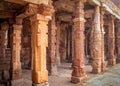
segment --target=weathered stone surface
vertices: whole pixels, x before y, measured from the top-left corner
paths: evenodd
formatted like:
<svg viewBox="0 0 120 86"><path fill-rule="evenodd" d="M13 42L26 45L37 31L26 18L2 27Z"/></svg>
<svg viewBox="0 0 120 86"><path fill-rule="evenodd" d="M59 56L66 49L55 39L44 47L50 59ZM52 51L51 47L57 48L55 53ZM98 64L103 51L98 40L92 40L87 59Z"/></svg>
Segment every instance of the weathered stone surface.
<svg viewBox="0 0 120 86"><path fill-rule="evenodd" d="M73 83L78 83L80 80L80 78L84 78L86 75L85 70L84 55L84 21L85 23L84 16L84 12L83 7L84 9L84 3L81 1L77 1L79 2L75 2L75 9L76 9L74 13L75 13L75 17L73 21L74 23L74 27L73 25L74 31L74 38L75 36L74 43L74 53L73 64L73 68L71 80Z"/></svg>
<svg viewBox="0 0 120 86"><path fill-rule="evenodd" d="M114 25L114 17L113 16L109 16L108 22L109 20L108 33L108 65L112 66L116 64L116 60L114 54L115 45L115 41L114 28L115 28Z"/></svg>
<svg viewBox="0 0 120 86"><path fill-rule="evenodd" d="M20 80L12 80L11 82L11 86L23 86L23 79L18 79Z"/></svg>
<svg viewBox="0 0 120 86"><path fill-rule="evenodd" d="M118 63L120 63L120 20L117 20L116 25L116 48L117 52L116 50L117 54L116 52L117 56L116 61Z"/></svg>
<svg viewBox="0 0 120 86"><path fill-rule="evenodd" d="M48 42L48 56L47 60L48 58L48 64L47 62L48 66L47 64L48 70L50 75L57 75L57 64L56 51L56 31L55 18L55 14L53 14L52 20L50 22L48 32L48 37L49 35Z"/></svg>
<svg viewBox="0 0 120 86"><path fill-rule="evenodd" d="M49 86L49 83L47 81L46 83L36 84L32 83L34 84L31 86Z"/></svg>
<svg viewBox="0 0 120 86"><path fill-rule="evenodd" d="M48 73L46 69L46 48L48 45L48 34L47 36L48 30L48 26L47 26L49 19L49 17L43 15L37 14L33 16L32 16L30 20L31 20L32 35L30 36L32 36L31 40L32 44L32 54L33 64L31 65L33 65L32 69L33 67L32 72L32 79L33 83L38 84L44 83L48 81Z"/></svg>
<svg viewBox="0 0 120 86"><path fill-rule="evenodd" d="M12 41L12 55L11 64L12 62L11 67L12 65L11 70L11 78L12 80L21 79L22 77L22 72L20 58L21 44L21 33L22 25L20 25L14 24L13 27Z"/></svg>
<svg viewBox="0 0 120 86"><path fill-rule="evenodd" d="M101 35L100 22L100 11L99 6L96 6L95 9L94 25L93 29L92 27L91 35L92 45L91 43L92 47L91 51L92 49L92 54L91 54L93 59L92 64L93 70L92 68L92 73L100 73L101 71Z"/></svg>
<svg viewBox="0 0 120 86"><path fill-rule="evenodd" d="M100 17L100 21L101 35L101 72L104 72L106 69L105 59L105 55L103 54L105 54L104 50L105 52L104 45L105 45L104 42L104 33L105 35L104 26L104 16L105 12L103 8L101 8L101 12L99 13L101 13Z"/></svg>

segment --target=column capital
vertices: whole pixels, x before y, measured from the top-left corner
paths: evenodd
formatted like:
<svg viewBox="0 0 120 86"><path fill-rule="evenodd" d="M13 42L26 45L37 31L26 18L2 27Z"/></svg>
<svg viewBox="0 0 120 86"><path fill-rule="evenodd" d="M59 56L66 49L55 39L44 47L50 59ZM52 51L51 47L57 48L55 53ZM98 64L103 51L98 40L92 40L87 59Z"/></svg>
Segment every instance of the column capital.
<svg viewBox="0 0 120 86"><path fill-rule="evenodd" d="M22 29L24 27L21 25L13 24L13 28L16 29Z"/></svg>
<svg viewBox="0 0 120 86"><path fill-rule="evenodd" d="M95 8L95 13L100 13L100 6L96 5Z"/></svg>
<svg viewBox="0 0 120 86"><path fill-rule="evenodd" d="M22 25L23 19L22 17L16 17L15 20L16 24L21 25Z"/></svg>
<svg viewBox="0 0 120 86"><path fill-rule="evenodd" d="M51 20L52 17L50 16L45 16L40 14L37 14L33 15L31 18L30 16L30 21L36 21L36 20L40 21L44 21L49 22L47 21Z"/></svg>
<svg viewBox="0 0 120 86"><path fill-rule="evenodd" d="M100 12L103 16L105 13L105 7L100 7Z"/></svg>
<svg viewBox="0 0 120 86"><path fill-rule="evenodd" d="M6 22L5 22L1 24L1 29L3 30L7 30L9 28L9 24Z"/></svg>

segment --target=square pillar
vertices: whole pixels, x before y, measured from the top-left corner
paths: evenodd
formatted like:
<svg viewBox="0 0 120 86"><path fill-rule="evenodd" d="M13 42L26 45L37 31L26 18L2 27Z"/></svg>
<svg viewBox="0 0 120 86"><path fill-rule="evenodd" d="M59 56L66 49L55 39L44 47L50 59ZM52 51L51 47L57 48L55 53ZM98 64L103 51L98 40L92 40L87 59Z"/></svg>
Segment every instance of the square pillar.
<svg viewBox="0 0 120 86"><path fill-rule="evenodd" d="M22 71L20 58L21 44L21 37L22 23L22 19L17 19L16 17L16 23L14 24L13 25L12 40L12 49L11 47L12 51L11 66L11 73L10 71L11 77L11 86L22 86L23 84L22 75Z"/></svg>
<svg viewBox="0 0 120 86"><path fill-rule="evenodd" d="M92 69L93 67L92 72L92 73L97 74L95 73L100 73L101 71L101 46L102 48L101 43L101 36L100 21L100 8L101 7L97 6L95 8L95 13L93 25L94 27L92 29L92 34L91 32L92 36L92 39L91 37L92 42L91 46L92 44L92 50L91 48L92 54L91 55L93 59L92 64Z"/></svg>
<svg viewBox="0 0 120 86"><path fill-rule="evenodd" d="M85 38L84 33L84 28L85 30L84 23L85 22L84 15L84 9L83 11L84 5L84 0L78 0L80 1L76 1L75 4L75 10L74 14L75 12L75 17L73 21L74 23L73 30L74 28L74 53L73 64L73 68L71 80L73 83L78 83L82 80L85 79L86 75L85 67L85 63L84 58L85 60L85 57L84 53L85 55L84 48L84 36Z"/></svg>
<svg viewBox="0 0 120 86"><path fill-rule="evenodd" d="M50 16L46 16L38 14L35 15L30 18L31 22L32 36L31 35L32 39L31 37L32 47L32 58L33 62L32 60L33 64L32 62L33 66L32 73L32 78L33 86L48 86L48 72L46 68L46 47L48 47L48 25L47 27L48 23L50 17L51 18Z"/></svg>
<svg viewBox="0 0 120 86"><path fill-rule="evenodd" d="M114 28L115 30L114 23L114 18L111 14L108 19L108 24L109 22L108 27L108 56L107 54L108 58L107 56L108 60L108 65L110 66L114 66L116 64L115 53L114 55L115 45L115 39Z"/></svg>

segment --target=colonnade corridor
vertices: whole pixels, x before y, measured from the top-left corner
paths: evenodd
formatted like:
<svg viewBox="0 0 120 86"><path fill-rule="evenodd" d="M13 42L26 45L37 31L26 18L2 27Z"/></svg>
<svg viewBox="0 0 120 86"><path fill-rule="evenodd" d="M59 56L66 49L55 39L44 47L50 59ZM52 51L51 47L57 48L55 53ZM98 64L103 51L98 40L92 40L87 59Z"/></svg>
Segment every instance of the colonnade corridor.
<svg viewBox="0 0 120 86"><path fill-rule="evenodd" d="M76 85L81 86L81 84L84 86L119 86L120 67L120 0L0 0L0 86L74 86Z"/></svg>

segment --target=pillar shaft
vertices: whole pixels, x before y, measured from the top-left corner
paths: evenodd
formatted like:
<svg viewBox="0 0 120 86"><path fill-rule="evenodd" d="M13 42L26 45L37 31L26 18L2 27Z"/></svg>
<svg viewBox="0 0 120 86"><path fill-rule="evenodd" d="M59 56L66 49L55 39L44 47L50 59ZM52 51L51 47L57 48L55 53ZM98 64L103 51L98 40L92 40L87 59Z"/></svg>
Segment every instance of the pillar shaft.
<svg viewBox="0 0 120 86"><path fill-rule="evenodd" d="M72 78L71 78L73 83L77 83L81 81L80 80L84 78L86 76L85 69L84 57L85 59L84 55L85 57L84 52L84 28L85 30L84 24L85 20L84 19L84 9L83 11L84 6L84 2L80 1L76 2L75 3L75 10L76 8L75 13L75 17L73 21L74 23L73 30L74 28L74 39L75 37L74 42L74 52L73 65Z"/></svg>
<svg viewBox="0 0 120 86"><path fill-rule="evenodd" d="M47 64L49 64L48 67L48 68L50 75L57 75L57 64L56 51L56 31L55 18L55 14L54 14L50 23L49 32L48 33L49 37L48 40L49 38L48 45L48 54L49 52L48 57L49 63Z"/></svg>
<svg viewBox="0 0 120 86"><path fill-rule="evenodd" d="M21 33L22 25L14 24L13 23L13 28L12 41L12 61L11 59L12 63L11 61L12 66L11 75L12 80L17 80L22 78L22 72L20 58L21 43Z"/></svg>
<svg viewBox="0 0 120 86"><path fill-rule="evenodd" d="M101 23L100 21L101 25L100 23L101 27L100 25L101 29L101 70L102 72L105 71L106 66L105 63L105 59L104 52L105 54L104 49L105 51L104 46L104 33L105 35L104 26L104 12L105 14L104 9L103 11L101 7L101 12L100 19Z"/></svg>
<svg viewBox="0 0 120 86"><path fill-rule="evenodd" d="M94 25L93 29L92 27L93 31L92 29L93 33L92 32L93 35L91 36L93 36L91 40L92 40L93 44L92 42L92 56L93 60L92 65L93 69L92 70L93 73L97 73L101 72L101 35L100 22L100 11L99 6L96 6L95 9Z"/></svg>
<svg viewBox="0 0 120 86"><path fill-rule="evenodd" d="M46 16L38 14L37 14L33 16L32 16L30 20L31 20L32 38L31 37L32 41L31 39L32 45L32 55L33 63L32 76L32 80L33 84L40 84L48 82L48 73L46 69L46 48L48 45L48 37L47 32L48 34L48 25L47 27L48 21L49 20Z"/></svg>
<svg viewBox="0 0 120 86"><path fill-rule="evenodd" d="M120 20L117 20L116 25L117 25L116 28L117 26L116 31L116 42L117 54L116 62L119 63L120 63Z"/></svg>
<svg viewBox="0 0 120 86"><path fill-rule="evenodd" d="M114 20L113 16L109 16L109 17L108 23L109 22L108 26L109 24L108 29L108 65L112 66L116 64L115 61L116 63L115 59L114 54L115 45L115 41L114 28L115 28L114 25Z"/></svg>

